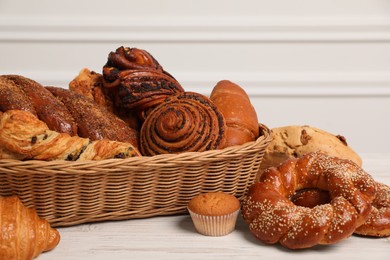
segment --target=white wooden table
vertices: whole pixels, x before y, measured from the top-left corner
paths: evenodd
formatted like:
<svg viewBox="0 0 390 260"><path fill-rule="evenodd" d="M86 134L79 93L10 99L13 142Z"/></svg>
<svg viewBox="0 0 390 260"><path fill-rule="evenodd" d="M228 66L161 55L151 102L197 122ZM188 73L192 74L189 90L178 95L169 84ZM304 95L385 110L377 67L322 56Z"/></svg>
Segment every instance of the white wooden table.
<svg viewBox="0 0 390 260"><path fill-rule="evenodd" d="M111 259L115 260L130 259L179 259L183 260L198 259L272 259L325 259L329 260L350 259L390 260L390 238L368 238L353 236L335 245L321 246L303 250L295 251L288 250L278 245L266 245L255 239L250 233L245 223L240 216L235 232L223 237L209 237L201 235L196 232L188 215L160 217L144 219L87 224L58 229L61 235L60 244L53 250L40 255L37 260L60 260L87 259L104 260ZM390 185L390 153L388 154L362 154L363 162L363 168L372 175L374 179Z"/></svg>

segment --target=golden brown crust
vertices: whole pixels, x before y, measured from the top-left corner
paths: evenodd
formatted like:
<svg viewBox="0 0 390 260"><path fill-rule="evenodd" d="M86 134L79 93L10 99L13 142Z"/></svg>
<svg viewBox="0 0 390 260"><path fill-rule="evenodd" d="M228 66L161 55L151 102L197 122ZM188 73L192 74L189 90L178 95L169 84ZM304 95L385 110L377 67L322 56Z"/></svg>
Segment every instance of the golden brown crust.
<svg viewBox="0 0 390 260"><path fill-rule="evenodd" d="M78 160L101 160L109 158L114 158L121 159L125 158L141 156L139 152L132 146L130 146L126 143L119 142L108 140L97 140L99 141L94 141L89 144L85 149L80 156Z"/></svg>
<svg viewBox="0 0 390 260"><path fill-rule="evenodd" d="M134 110L119 107L115 106L113 102L113 98L106 92L109 90L103 87L103 76L100 74L90 70L84 67L79 73L69 84L69 89L82 95L90 99L95 101L98 105L105 108L109 111L113 113L124 121L133 129L139 130L141 124L136 111Z"/></svg>
<svg viewBox="0 0 390 260"><path fill-rule="evenodd" d="M3 76L0 76L0 111L15 110L22 110L27 111L37 116L36 111L31 102L28 96L12 81Z"/></svg>
<svg viewBox="0 0 390 260"><path fill-rule="evenodd" d="M197 214L208 216L220 216L232 213L240 209L240 203L238 199L234 196L223 192L210 192L208 193L202 193L195 197L190 200L188 205L188 209Z"/></svg>
<svg viewBox="0 0 390 260"><path fill-rule="evenodd" d="M122 120L110 112L96 104L94 101L79 94L73 91L60 88L51 87L47 87L48 90L63 103L65 104L77 123L79 129L78 134L82 137L88 138L92 140L97 140L106 139L116 141L131 143L133 146L138 147L138 132L130 127Z"/></svg>
<svg viewBox="0 0 390 260"><path fill-rule="evenodd" d="M362 160L358 154L348 145L345 138L339 135L334 135L318 128L306 125L290 125L271 129L272 140L266 149L260 166L257 180L266 168L277 166L285 161L289 159L298 158L308 153L315 152L320 152L325 154L343 159L347 159L351 160L361 167L362 165Z"/></svg>
<svg viewBox="0 0 390 260"><path fill-rule="evenodd" d="M278 242L285 247L293 249L313 247L318 244L332 244L348 237L354 232L356 228L364 223L371 210L371 204L375 196L376 189L375 182L372 177L351 161L328 156L320 153L310 153L298 159L291 159L278 166L267 169L262 175L260 181L251 186L243 202L242 211L243 216L253 234L263 242L272 244ZM316 188L329 191L332 201L328 204L319 205L311 208L297 206L288 199L297 191L306 188Z"/></svg>
<svg viewBox="0 0 390 260"><path fill-rule="evenodd" d="M79 73L69 84L69 90L76 92L90 99L95 101L99 106L104 107L110 112L114 112L114 106L112 100L104 93L103 88L103 76L100 74L90 70L84 67Z"/></svg>
<svg viewBox="0 0 390 260"><path fill-rule="evenodd" d="M378 237L386 237L390 236L390 186L377 182L377 191L376 196L373 202L373 208L368 218L363 225L359 226L355 231L355 235L356 234L367 236Z"/></svg>
<svg viewBox="0 0 390 260"><path fill-rule="evenodd" d="M376 193L375 198L372 204L372 209L368 217L365 222L354 231L354 233L360 235L364 236L381 237L385 237L390 236L390 186L376 182ZM328 192L322 190L314 189L308 189L299 191L290 198L295 205L307 207L311 208L319 205L327 203L331 200Z"/></svg>
<svg viewBox="0 0 390 260"><path fill-rule="evenodd" d="M331 199L328 191L311 188L312 189L305 189L296 191L296 193L291 196L290 199L295 205L307 207L312 208L318 205L320 205L330 203Z"/></svg>
<svg viewBox="0 0 390 260"><path fill-rule="evenodd" d="M200 94L191 92L185 92L182 94L174 97L168 98L159 106L152 111L146 119L142 126L140 134L140 141L141 153L144 155L154 155L166 153L176 153L197 151L198 152L223 148L225 141L225 129L226 125L223 116L212 102L206 97Z"/></svg>
<svg viewBox="0 0 390 260"><path fill-rule="evenodd" d="M78 160L98 160L116 158L126 158L140 155L136 148L129 143L125 143L106 140L100 140L92 141L87 138L82 138L78 136L71 136L65 133L59 133L48 129L47 125L28 112L20 110L8 110L1 115L0 122L0 147L4 148L0 152L0 158L5 158L23 160L33 159L50 161L53 160L67 160L71 161ZM16 158L11 158L13 154Z"/></svg>
<svg viewBox="0 0 390 260"><path fill-rule="evenodd" d="M240 145L250 141L253 141L257 139L259 135L259 125L256 111L251 103L248 95L239 85L227 80L223 80L218 82L212 91L210 98L222 113L226 121L227 129L226 146Z"/></svg>
<svg viewBox="0 0 390 260"><path fill-rule="evenodd" d="M39 218L35 210L24 206L17 196L12 196L8 197L0 197L0 227L1 231L0 242L0 259L33 259L43 252L48 251L56 247L60 240L60 235L58 231L50 226L50 224L44 219Z"/></svg>
<svg viewBox="0 0 390 260"><path fill-rule="evenodd" d="M58 100L46 89L42 85L35 81L31 79L18 75L4 75L4 77L14 82L18 88L19 88L28 96L30 100L32 105L36 111L38 118L46 123L51 130L63 133L67 133L71 135L77 135L77 125L66 107Z"/></svg>

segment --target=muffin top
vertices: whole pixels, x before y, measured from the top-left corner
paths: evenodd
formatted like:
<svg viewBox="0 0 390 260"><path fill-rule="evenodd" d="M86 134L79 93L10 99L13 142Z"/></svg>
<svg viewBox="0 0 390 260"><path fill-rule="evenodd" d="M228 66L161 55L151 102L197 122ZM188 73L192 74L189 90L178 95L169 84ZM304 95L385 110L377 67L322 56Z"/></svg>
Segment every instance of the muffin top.
<svg viewBox="0 0 390 260"><path fill-rule="evenodd" d="M234 196L223 192L211 192L209 193L204 193L197 196L191 199L188 205L188 209L193 212L201 215L212 216L219 216L228 214L232 213L240 208L240 203L238 199Z"/></svg>

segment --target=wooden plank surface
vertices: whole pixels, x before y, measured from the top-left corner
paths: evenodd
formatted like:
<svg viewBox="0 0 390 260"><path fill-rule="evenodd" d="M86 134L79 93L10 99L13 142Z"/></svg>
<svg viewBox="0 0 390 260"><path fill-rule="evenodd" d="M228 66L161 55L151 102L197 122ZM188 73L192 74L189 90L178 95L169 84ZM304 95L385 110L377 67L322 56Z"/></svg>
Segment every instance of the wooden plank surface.
<svg viewBox="0 0 390 260"><path fill-rule="evenodd" d="M86 224L58 229L61 235L60 244L53 250L39 256L38 260L56 260L93 259L97 260L110 259L116 260L127 259L181 259L185 260L196 259L269 259L273 258L280 259L334 259L361 259L390 260L390 238L368 238L353 236L335 245L323 246L318 246L310 249L294 251L288 250L278 245L266 245L257 240L250 234L247 226L240 216L235 232L223 237L208 237L196 233L189 215L180 216L158 217L143 219ZM390 185L390 154L363 154L363 168L377 180Z"/></svg>

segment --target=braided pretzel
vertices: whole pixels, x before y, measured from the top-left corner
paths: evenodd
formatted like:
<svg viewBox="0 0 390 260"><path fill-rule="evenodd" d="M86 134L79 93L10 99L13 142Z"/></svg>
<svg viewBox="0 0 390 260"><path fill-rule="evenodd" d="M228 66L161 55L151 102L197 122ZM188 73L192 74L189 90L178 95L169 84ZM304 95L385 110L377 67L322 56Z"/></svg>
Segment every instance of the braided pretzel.
<svg viewBox="0 0 390 260"><path fill-rule="evenodd" d="M364 224L360 226L356 229L354 233L359 235L377 237L385 237L390 236L390 186L377 182L376 185L376 195L374 200L372 204L372 210ZM328 203L330 200L329 193L318 189L309 189L305 190L299 191L290 198L292 202L296 205L307 207L311 208L317 205Z"/></svg>
<svg viewBox="0 0 390 260"><path fill-rule="evenodd" d="M243 201L242 211L243 217L253 235L265 243L273 244L278 242L285 247L293 249L306 248L321 244L333 244L352 235L356 228L363 224L371 211L371 204L375 196L375 182L372 177L351 161L330 157L320 153L310 153L300 158L288 160L277 167L271 167L262 174L259 182L252 185ZM331 198L330 203L316 206L312 208L297 206L288 199L297 191L306 188L316 188L329 191Z"/></svg>

